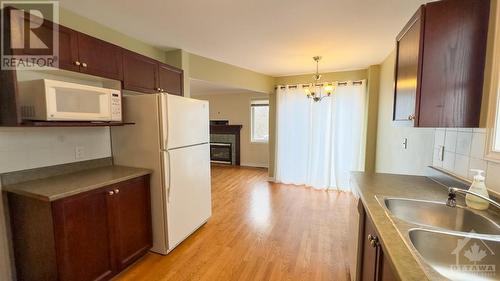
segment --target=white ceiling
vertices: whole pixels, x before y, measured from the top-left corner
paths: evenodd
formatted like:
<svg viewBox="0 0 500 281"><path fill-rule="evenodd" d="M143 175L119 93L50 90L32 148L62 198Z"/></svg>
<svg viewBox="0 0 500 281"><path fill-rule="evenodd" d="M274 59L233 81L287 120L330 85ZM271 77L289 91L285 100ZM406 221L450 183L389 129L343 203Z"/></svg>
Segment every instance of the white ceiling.
<svg viewBox="0 0 500 281"><path fill-rule="evenodd" d="M190 79L190 95L193 97L207 95L212 95L235 94L243 93L248 94L255 94L258 92L255 92L239 88L218 84L213 83L201 80L194 79Z"/></svg>
<svg viewBox="0 0 500 281"><path fill-rule="evenodd" d="M421 0L227 0L85 0L61 0L60 4L65 8L133 37L161 48L180 48L195 54L274 76L310 73L316 68L311 56L318 55L324 56L319 68L322 72L365 68L370 65L380 63L394 47L395 37L420 4L429 1Z"/></svg>

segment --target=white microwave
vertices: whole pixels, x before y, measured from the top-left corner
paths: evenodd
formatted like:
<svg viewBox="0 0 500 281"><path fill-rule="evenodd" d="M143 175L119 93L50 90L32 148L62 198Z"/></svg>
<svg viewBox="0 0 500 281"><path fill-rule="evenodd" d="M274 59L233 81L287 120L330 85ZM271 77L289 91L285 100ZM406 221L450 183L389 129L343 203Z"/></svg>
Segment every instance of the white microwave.
<svg viewBox="0 0 500 281"><path fill-rule="evenodd" d="M90 86L60 81L45 79L24 81L18 83L21 117L25 120L58 121L122 121L121 91L119 90Z"/></svg>

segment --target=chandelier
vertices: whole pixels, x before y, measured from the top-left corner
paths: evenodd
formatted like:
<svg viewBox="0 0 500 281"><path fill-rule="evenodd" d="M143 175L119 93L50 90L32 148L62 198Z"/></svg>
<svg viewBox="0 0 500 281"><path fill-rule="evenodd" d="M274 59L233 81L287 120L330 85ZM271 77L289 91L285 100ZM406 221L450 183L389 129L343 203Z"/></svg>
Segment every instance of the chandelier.
<svg viewBox="0 0 500 281"><path fill-rule="evenodd" d="M319 102L323 99L327 97L332 96L331 95L333 91L333 86L326 83L320 83L319 80L321 79L321 75L319 73L319 61L320 61L322 57L320 56L316 56L312 58L316 63L316 73L313 77L314 80L310 87L306 87L304 90L306 95L307 95L307 98L312 98L314 102Z"/></svg>

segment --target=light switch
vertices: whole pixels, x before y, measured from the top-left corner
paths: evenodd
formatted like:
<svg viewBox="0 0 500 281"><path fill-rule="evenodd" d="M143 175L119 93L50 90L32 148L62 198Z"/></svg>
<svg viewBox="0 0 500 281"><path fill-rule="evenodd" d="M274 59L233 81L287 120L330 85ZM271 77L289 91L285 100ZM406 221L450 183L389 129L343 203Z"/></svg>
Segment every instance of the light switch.
<svg viewBox="0 0 500 281"><path fill-rule="evenodd" d="M408 138L403 138L402 147L403 149L407 149L408 147Z"/></svg>

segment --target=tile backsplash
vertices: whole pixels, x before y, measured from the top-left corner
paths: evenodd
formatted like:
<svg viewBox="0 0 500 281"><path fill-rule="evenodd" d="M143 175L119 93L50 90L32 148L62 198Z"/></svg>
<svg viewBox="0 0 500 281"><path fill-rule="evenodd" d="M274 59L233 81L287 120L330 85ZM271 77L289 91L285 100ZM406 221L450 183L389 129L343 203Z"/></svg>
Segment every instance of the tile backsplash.
<svg viewBox="0 0 500 281"><path fill-rule="evenodd" d="M480 169L485 171L486 177L486 186L490 189L500 192L500 181L498 176L493 176L500 174L500 164L491 162L484 159L486 140L486 130L482 128L437 128L435 134L434 142L433 165L435 167L441 168L461 177L466 178L471 180L474 174L470 172L470 169Z"/></svg>
<svg viewBox="0 0 500 281"><path fill-rule="evenodd" d="M108 157L111 157L111 149L109 128L104 127L100 128L0 128L0 173L23 170L68 163Z"/></svg>

